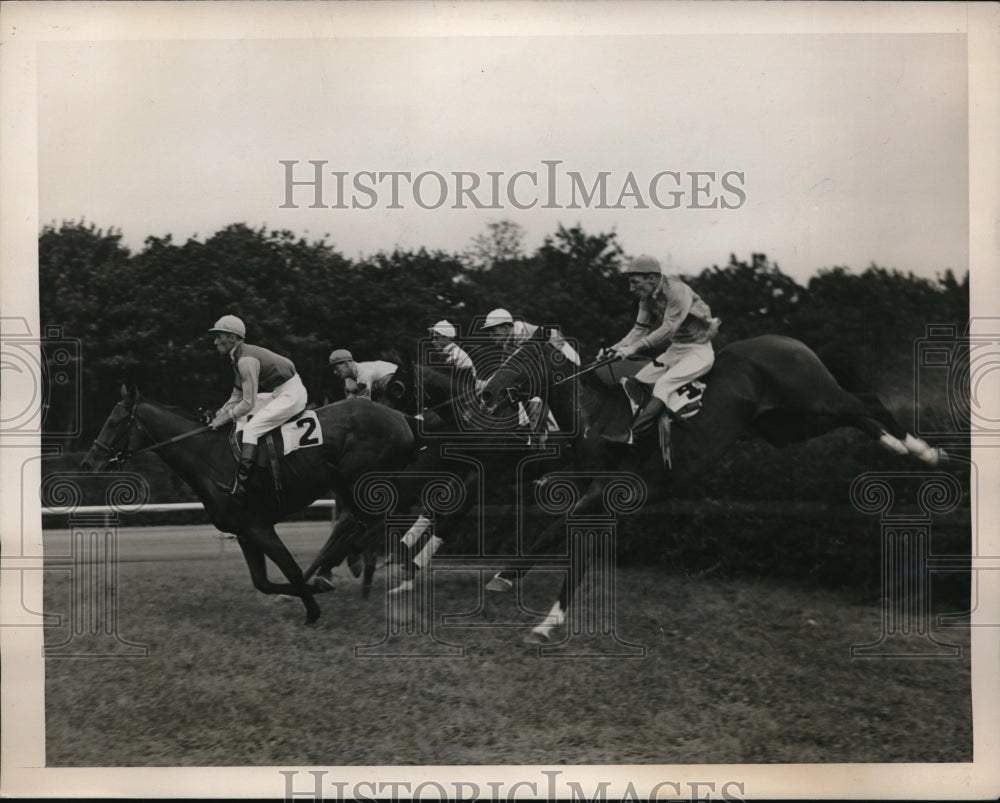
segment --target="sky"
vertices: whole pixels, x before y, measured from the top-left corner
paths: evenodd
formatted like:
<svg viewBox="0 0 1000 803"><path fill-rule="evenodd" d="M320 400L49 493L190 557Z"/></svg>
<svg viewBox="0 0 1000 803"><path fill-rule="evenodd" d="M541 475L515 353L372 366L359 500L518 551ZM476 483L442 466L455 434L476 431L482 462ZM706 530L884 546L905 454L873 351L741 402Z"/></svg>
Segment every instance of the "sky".
<svg viewBox="0 0 1000 803"><path fill-rule="evenodd" d="M651 253L682 273L763 252L798 281L837 264L859 272L872 263L925 276L968 270L968 117L965 37L941 33L675 35L666 30L639 35L376 37L41 42L38 51L39 224L81 219L121 230L125 243L137 251L147 236L204 239L230 222L287 230L311 240L324 238L352 258L396 248L461 251L491 223L509 219L523 227L528 251L562 225L617 233L626 254ZM322 209L309 185L295 186L286 206L287 176L302 182L315 176L311 160L323 162ZM479 209L456 189L455 171L473 174L462 181L478 181ZM390 178L366 177L364 173L402 172L394 209ZM604 173L607 202L584 196ZM344 174L340 209L334 171ZM556 163L552 186L545 161ZM570 208L576 173L577 208ZM355 180L373 191L354 190Z"/></svg>

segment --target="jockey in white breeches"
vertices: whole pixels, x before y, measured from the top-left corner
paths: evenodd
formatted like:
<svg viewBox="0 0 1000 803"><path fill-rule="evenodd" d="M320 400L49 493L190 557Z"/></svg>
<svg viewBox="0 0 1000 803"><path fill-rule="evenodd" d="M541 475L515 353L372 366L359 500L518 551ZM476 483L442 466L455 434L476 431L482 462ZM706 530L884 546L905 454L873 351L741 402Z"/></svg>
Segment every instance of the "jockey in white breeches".
<svg viewBox="0 0 1000 803"><path fill-rule="evenodd" d="M230 398L216 413L210 425L214 430L251 415L242 432L241 454L235 481L230 491L235 498L241 498L245 493L245 485L255 460L259 437L304 410L308 401L307 392L292 361L267 349L245 343L245 325L237 316L227 315L219 319L210 331L215 333L215 344L220 353L228 355L233 366L234 386Z"/></svg>
<svg viewBox="0 0 1000 803"><path fill-rule="evenodd" d="M652 397L645 407L637 411L630 428L632 435L656 422L673 392L689 382L707 373L714 363L714 351L711 341L719 329L720 321L712 316L708 306L683 280L662 274L659 261L649 256L639 256L632 260L627 270L630 289L639 299L639 309L635 325L622 339L607 350L607 356L628 357L643 349L655 349L668 345L653 362L643 367L634 377L635 381L652 386Z"/></svg>

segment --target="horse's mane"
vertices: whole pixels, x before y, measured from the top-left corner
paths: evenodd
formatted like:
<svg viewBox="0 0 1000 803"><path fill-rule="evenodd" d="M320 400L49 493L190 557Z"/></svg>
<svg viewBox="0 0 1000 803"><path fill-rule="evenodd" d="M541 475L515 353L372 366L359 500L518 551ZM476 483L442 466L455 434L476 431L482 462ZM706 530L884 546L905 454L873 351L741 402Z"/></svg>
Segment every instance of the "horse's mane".
<svg viewBox="0 0 1000 803"><path fill-rule="evenodd" d="M413 373L413 360L408 349L390 347L379 352L376 358L395 364L397 368L404 371L409 375Z"/></svg>
<svg viewBox="0 0 1000 803"><path fill-rule="evenodd" d="M137 401L149 403L159 408L176 415L192 423L199 424L201 423L198 413L176 405L171 405L154 400L144 396L139 396Z"/></svg>

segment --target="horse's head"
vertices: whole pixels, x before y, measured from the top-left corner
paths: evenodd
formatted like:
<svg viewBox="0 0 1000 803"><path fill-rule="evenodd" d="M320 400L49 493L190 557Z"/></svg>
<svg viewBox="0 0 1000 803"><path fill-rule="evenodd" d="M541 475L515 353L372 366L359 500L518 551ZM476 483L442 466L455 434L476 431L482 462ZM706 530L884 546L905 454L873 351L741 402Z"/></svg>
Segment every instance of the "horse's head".
<svg viewBox="0 0 1000 803"><path fill-rule="evenodd" d="M100 433L81 463L81 467L89 471L102 471L113 465L121 466L126 456L138 448L141 434L135 423L135 413L139 398L138 392L134 387L129 389L122 385L122 400L115 405L104 424Z"/></svg>
<svg viewBox="0 0 1000 803"><path fill-rule="evenodd" d="M480 390L480 400L487 413L491 414L502 404L506 402L516 407L518 402L534 396L543 396L552 379L552 354L554 350L545 339L542 327L536 334L521 345L505 359Z"/></svg>

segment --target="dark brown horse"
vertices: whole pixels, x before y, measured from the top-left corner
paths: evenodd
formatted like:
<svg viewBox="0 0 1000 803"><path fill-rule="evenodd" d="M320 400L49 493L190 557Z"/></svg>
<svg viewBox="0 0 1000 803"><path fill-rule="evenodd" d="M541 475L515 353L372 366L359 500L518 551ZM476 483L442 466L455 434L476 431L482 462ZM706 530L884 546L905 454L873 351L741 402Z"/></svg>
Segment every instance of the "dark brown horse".
<svg viewBox="0 0 1000 803"><path fill-rule="evenodd" d="M934 466L947 455L907 433L875 396L857 396L842 389L817 356L801 342L784 336L767 335L732 343L719 351L712 369L702 380L706 383L701 410L692 418L673 420L670 431L671 475L702 473L722 457L743 433L756 435L779 447L811 438L841 427L855 427L894 453L912 456ZM518 359L508 360L485 384L480 395L488 408L508 398L541 393L558 418L577 420L577 430L586 433L593 466L601 469L633 472L647 480L647 502L666 496L666 473L656 429L646 432L632 448L602 439L601 431L619 431L632 415L626 395L607 374L616 370L615 363L581 374L576 381L558 381L568 370L548 343L532 340L524 345ZM562 623L573 592L573 583L564 583L560 596L546 620L532 631L534 641L547 642L554 627ZM592 481L568 515L585 514L600 503L608 478ZM561 537L563 525L559 521L543 533L538 543L546 545ZM517 575L504 572L507 582ZM619 378L623 365L617 364Z"/></svg>
<svg viewBox="0 0 1000 803"><path fill-rule="evenodd" d="M421 449L405 474L392 480L401 501L400 510L420 508L424 485L422 479L430 472L452 474L459 486L462 503L446 515L435 514L434 542L440 544L462 524L464 518L481 498L477 487L486 474L494 481L513 482L522 457L533 454L529 429L520 424L516 406L504 404L486 414L479 403L472 371L415 363L397 350L388 355L399 367L392 381L398 392L385 394L380 403L419 418L415 424L421 436ZM338 511L331 534L305 572L306 582L315 577L325 588L330 582L330 572L346 560L354 574L359 575L362 556L365 564L361 595L368 598L375 568L375 553L384 543L384 526L380 518L361 514L355 510ZM393 547L389 558L398 559L402 572L400 579L412 568L411 559L419 550L401 542ZM418 541L427 521L424 516L414 514L410 522L418 528L410 533ZM445 447L464 446L464 458L444 455ZM515 479L533 478L530 472L522 472ZM541 472L533 462L532 469Z"/></svg>
<svg viewBox="0 0 1000 803"><path fill-rule="evenodd" d="M312 595L324 589L308 585L297 563L276 533L273 525L332 491L343 509L354 509L354 486L368 471L401 469L413 460L419 445L412 419L403 414L367 400L345 400L315 410L321 432L320 444L291 452L282 462L282 493L277 495L270 471L259 467L251 474L244 503L237 504L218 485L232 482L236 461L229 442L229 430L211 431L186 414L141 397L136 390L123 390L123 398L112 410L97 439L83 461L83 468L99 471L128 458L131 454L150 447L193 489L218 530L236 535L255 586L262 593L300 596L307 611L306 623L314 622L321 612ZM289 582L277 584L268 580L265 559L269 557Z"/></svg>

